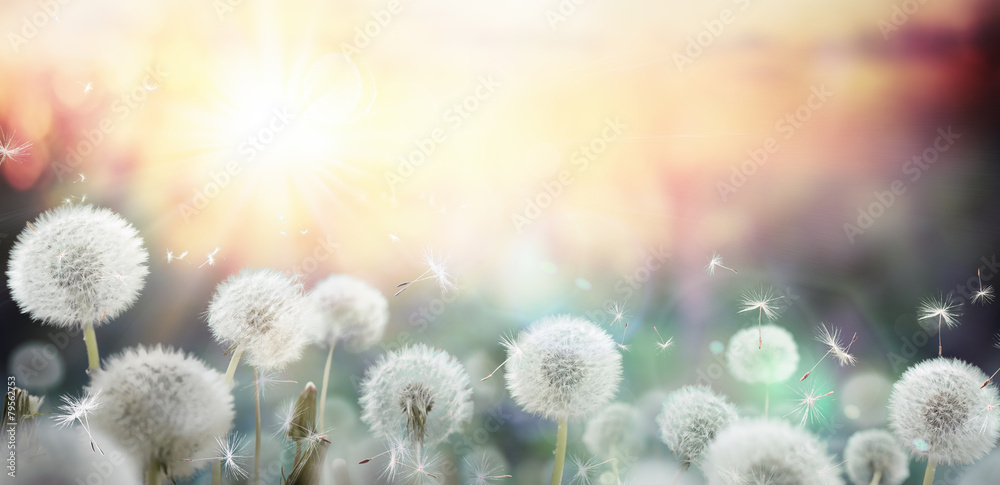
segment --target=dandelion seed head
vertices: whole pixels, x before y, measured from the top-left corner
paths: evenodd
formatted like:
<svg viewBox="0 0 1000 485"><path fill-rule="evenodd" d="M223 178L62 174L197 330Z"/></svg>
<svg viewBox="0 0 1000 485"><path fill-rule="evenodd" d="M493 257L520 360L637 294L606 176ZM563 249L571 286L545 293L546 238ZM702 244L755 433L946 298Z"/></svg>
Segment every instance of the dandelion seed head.
<svg viewBox="0 0 1000 485"><path fill-rule="evenodd" d="M268 371L279 370L299 358L312 333L303 321L302 309L307 306L302 287L293 277L268 269L246 269L219 284L207 311L208 326L216 340L228 347L233 346L244 349L247 364Z"/></svg>
<svg viewBox="0 0 1000 485"><path fill-rule="evenodd" d="M797 346L791 334L783 328L775 325L763 325L760 330L764 344L759 349L758 328L748 328L738 331L730 340L726 350L727 363L730 373L738 380L745 383L756 383L773 384L787 380L795 371L799 361Z"/></svg>
<svg viewBox="0 0 1000 485"><path fill-rule="evenodd" d="M922 300L918 308L918 320L926 320L931 319L942 323L949 328L953 328L959 325L958 317L961 315L961 301L951 295L944 296L940 295L932 297L927 297Z"/></svg>
<svg viewBox="0 0 1000 485"><path fill-rule="evenodd" d="M322 281L309 293L310 309L307 316L315 322L308 325L316 331L315 340L327 346L342 346L353 352L360 352L366 350L376 344L382 339L388 319L388 304L384 295L367 283L350 275L336 274L328 277Z"/></svg>
<svg viewBox="0 0 1000 485"><path fill-rule="evenodd" d="M738 416L735 407L722 396L703 386L687 386L669 394L662 404L662 408L656 419L660 432L661 439L684 464L696 464L707 446L714 440L717 434L737 420Z"/></svg>
<svg viewBox="0 0 1000 485"><path fill-rule="evenodd" d="M587 417L603 408L616 394L621 378L621 355L613 338L600 327L585 319L563 315L542 318L518 335L515 354L508 346L507 386L514 400L527 412L550 419Z"/></svg>
<svg viewBox="0 0 1000 485"><path fill-rule="evenodd" d="M841 366L848 365L852 365L856 362L856 358L849 353L849 346L845 347L840 337L840 329L835 329L831 330L827 328L825 324L821 324L817 340L828 347L828 351L838 362Z"/></svg>
<svg viewBox="0 0 1000 485"><path fill-rule="evenodd" d="M106 209L99 209L89 205L67 206L63 205L44 213L20 233L11 251L7 275L12 299L16 301L20 309L46 324L63 327L83 326L90 321L97 325L118 317L134 303L143 287L148 270L146 263L148 254L136 229L118 214Z"/></svg>
<svg viewBox="0 0 1000 485"><path fill-rule="evenodd" d="M909 476L909 458L895 437L887 431L879 429L872 429L854 433L848 440L844 452L844 458L846 462L847 475L855 485L869 485L872 481L875 471L881 471L881 478L877 485L901 485Z"/></svg>
<svg viewBox="0 0 1000 485"><path fill-rule="evenodd" d="M742 307L737 313L756 312L770 320L775 319L779 313L778 304L782 297L775 295L772 289L768 288L759 288L748 292L743 295L740 302Z"/></svg>
<svg viewBox="0 0 1000 485"><path fill-rule="evenodd" d="M988 284L987 286L979 288L973 295L972 302L975 303L987 304L993 302L995 298L994 288Z"/></svg>
<svg viewBox="0 0 1000 485"><path fill-rule="evenodd" d="M980 387L987 377L980 369L958 359L936 358L923 361L909 368L893 386L888 403L890 428L902 443L913 455L922 459L934 459L941 465L970 464L986 455L995 446L1000 433L1000 419L987 409L987 404L996 401L998 397L996 388L992 386ZM929 449L920 449L913 444L917 439L926 441Z"/></svg>
<svg viewBox="0 0 1000 485"><path fill-rule="evenodd" d="M133 485L142 483L141 469L126 448L116 446L113 441L95 431L96 435L92 437L77 430L61 427L47 420L40 420L35 433L37 446L42 450L42 456L34 456L18 429L16 478L1 479L5 484L10 483L21 485L76 485L82 483L92 474L102 485ZM102 443L104 454L94 451L89 443L93 438ZM9 471L5 470L5 477Z"/></svg>
<svg viewBox="0 0 1000 485"><path fill-rule="evenodd" d="M388 354L368 370L361 386L360 404L363 411L362 419L377 436L389 436L402 435L412 442L428 446L438 443L470 422L473 408L471 397L472 393L469 376L457 359L447 353L419 343Z"/></svg>
<svg viewBox="0 0 1000 485"><path fill-rule="evenodd" d="M589 452L601 459L615 459L622 463L628 458L639 453L643 444L643 435L640 428L638 411L634 406L624 403L612 403L594 415L588 420L583 437L583 441Z"/></svg>
<svg viewBox="0 0 1000 485"><path fill-rule="evenodd" d="M102 369L95 373L87 390L91 395L100 392L102 404L93 412L92 424L122 445L129 445L145 467L155 463L165 465L168 476L183 479L208 463L183 460L210 457L216 446L216 437L226 435L232 426L234 415L232 395L223 375L207 366L203 361L182 352L160 347L148 348L139 346L128 350L108 360Z"/></svg>
<svg viewBox="0 0 1000 485"><path fill-rule="evenodd" d="M769 483L784 485L802 484L819 485L843 485L839 469L832 456L827 453L826 447L817 437L802 429L780 420L754 419L745 419L737 421L720 432L712 443L707 448L701 468L707 477L709 485L728 485L734 483L764 484Z"/></svg>

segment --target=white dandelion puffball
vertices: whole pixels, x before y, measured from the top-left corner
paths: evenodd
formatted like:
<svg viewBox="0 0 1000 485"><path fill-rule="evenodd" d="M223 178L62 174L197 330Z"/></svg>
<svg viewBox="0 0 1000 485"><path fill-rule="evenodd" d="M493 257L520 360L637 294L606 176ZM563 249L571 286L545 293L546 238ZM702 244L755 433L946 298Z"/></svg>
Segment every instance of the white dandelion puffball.
<svg viewBox="0 0 1000 485"><path fill-rule="evenodd" d="M244 349L246 362L250 365L268 371L278 370L299 358L312 333L304 322L303 310L308 306L302 287L293 276L266 269L246 269L219 284L207 312L208 325L215 338L221 343Z"/></svg>
<svg viewBox="0 0 1000 485"><path fill-rule="evenodd" d="M446 352L434 349L421 343L387 354L368 370L361 386L360 405L362 409L362 419L377 436L407 436L411 442L429 445L436 444L471 421L473 406L469 376L457 359Z"/></svg>
<svg viewBox="0 0 1000 485"><path fill-rule="evenodd" d="M615 459L629 461L640 452L643 444L643 438L639 422L639 413L634 406L623 403L612 403L594 416L588 421L583 437L583 441L589 452L602 459Z"/></svg>
<svg viewBox="0 0 1000 485"><path fill-rule="evenodd" d="M89 422L126 449L146 467L163 466L170 477L185 478L210 462L206 461L182 461L208 457L216 448L216 438L227 436L234 418L233 397L223 375L207 366L201 360L178 351L158 347L148 349L140 346L126 351L106 362L103 369L95 374L87 390L89 394L100 393L100 405L94 410Z"/></svg>
<svg viewBox="0 0 1000 485"><path fill-rule="evenodd" d="M737 410L724 397L703 386L686 386L672 393L663 401L662 410L655 420L660 428L662 441L671 449L684 465L689 465L696 463L706 447L713 441L718 433L729 426L738 419Z"/></svg>
<svg viewBox="0 0 1000 485"><path fill-rule="evenodd" d="M91 447L89 436L72 428L58 426L50 421L41 423L36 431L40 449L37 454L17 442L17 449L23 451L17 455L16 479L9 479L15 485L77 485L82 484L125 485L134 485L143 482L140 467L126 451L99 433L94 433L94 440L99 443L103 453L94 451ZM9 483L1 479L0 483Z"/></svg>
<svg viewBox="0 0 1000 485"><path fill-rule="evenodd" d="M342 345L352 352L364 351L376 344L382 339L388 319L388 302L383 294L364 281L349 275L336 274L328 277L316 285L308 296L310 303L310 317L316 321L310 326L316 333L315 342L330 346Z"/></svg>
<svg viewBox="0 0 1000 485"><path fill-rule="evenodd" d="M848 439L844 452L848 477L856 485L868 485L872 483L875 471L881 471L881 478L876 485L901 485L909 476L909 458L894 436L887 431L879 429L874 429L857 432Z"/></svg>
<svg viewBox="0 0 1000 485"><path fill-rule="evenodd" d="M816 437L807 431L781 420L755 419L744 419L736 422L720 432L706 450L701 468L705 474L709 485L749 484L764 485L843 485L839 468L833 457L827 453L826 446Z"/></svg>
<svg viewBox="0 0 1000 485"><path fill-rule="evenodd" d="M960 360L947 358L936 358L921 362L908 369L893 386L888 405L890 427L902 444L916 457L935 460L942 465L970 464L983 457L993 449L1000 434L1000 420L997 415L998 393L993 385L980 388L988 377L981 370Z"/></svg>
<svg viewBox="0 0 1000 485"><path fill-rule="evenodd" d="M748 328L738 331L730 340L726 354L729 371L737 380L747 383L775 384L786 380L794 373L799 361L797 346L791 334L782 327L769 324L761 327L762 345L760 342L757 328Z"/></svg>
<svg viewBox="0 0 1000 485"><path fill-rule="evenodd" d="M148 254L136 229L119 215L109 210L86 205L73 206L64 205L46 212L20 233L11 251L7 275L12 298L22 311L46 324L63 327L82 326L89 322L97 325L118 317L134 303L143 288L148 271L146 264Z"/></svg>
<svg viewBox="0 0 1000 485"><path fill-rule="evenodd" d="M622 376L621 355L613 338L605 331L588 320L567 315L560 315L542 318L520 333L516 341L506 343L509 361L506 367L507 386L513 398L526 412L550 419L586 417L602 409L616 395Z"/></svg>

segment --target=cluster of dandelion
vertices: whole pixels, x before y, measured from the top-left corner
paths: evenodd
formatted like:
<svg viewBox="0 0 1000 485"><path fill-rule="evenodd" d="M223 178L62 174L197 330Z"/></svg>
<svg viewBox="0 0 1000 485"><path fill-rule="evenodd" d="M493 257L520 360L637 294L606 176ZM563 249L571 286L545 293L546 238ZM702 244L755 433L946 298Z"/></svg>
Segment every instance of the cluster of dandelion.
<svg viewBox="0 0 1000 485"><path fill-rule="evenodd" d="M137 230L116 213L84 205L67 206L44 213L21 233L11 253L7 275L11 293L20 309L45 324L82 329L86 346L90 382L77 397L66 396L51 426L38 426L40 440L55 448L74 441L60 438L59 429L74 425L84 430L91 454L122 449L130 462L115 469L115 481L153 485L188 478L211 463L213 484L248 479L260 484L262 443L260 405L262 386L277 380L272 375L300 359L310 343L327 350L320 389L308 381L284 418L280 435L295 451L289 469L281 471L283 484L350 483L347 462L337 457L330 468L323 464L334 436L324 423L334 348L353 353L364 352L383 340L390 308L384 294L358 278L340 274L328 276L307 292L299 277L269 269L244 269L218 284L205 313L208 329L231 359L225 373L180 350L139 344L101 362L94 328L122 315L139 297L147 275L147 253ZM923 484L932 485L937 465L972 464L991 451L1000 437L1000 420L995 411L999 396L990 376L968 363L944 357L940 330L957 326L959 303L943 296L922 301L918 318L938 323L939 356L911 366L893 387L888 403L888 429L861 430L848 439L841 462L807 426L818 413L817 403L834 392L805 391L794 410L782 417L771 417L770 387L788 381L800 367L799 347L791 333L773 322L779 319L781 298L762 288L745 294L739 314L755 315L756 324L734 332L725 350L728 369L736 381L765 387L762 412L738 409L727 397L707 386L683 386L663 398L651 423L636 403L614 402L622 380L624 341L618 343L601 324L573 315L548 315L501 341L507 357L484 381L502 369L510 397L526 413L557 422L550 485L563 484L571 420L586 421L582 440L592 459L575 459L573 482L598 483L617 484L630 480L629 468L645 447L643 430L652 427L679 461L672 483L694 466L711 485L784 483L842 485L844 471L854 484L898 485L908 478L910 458L928 461ZM368 368L359 390L360 419L384 445L385 452L359 462L383 461L382 478L388 482L440 482L440 445L473 421L473 389L469 375L456 356L428 345L415 343L387 353ZM235 373L241 362L252 369L255 418L254 452L249 454L249 439L233 432ZM842 367L856 364L851 350L859 336L845 340L840 329L819 323L817 339L826 351L798 381L806 381L828 357ZM463 478L482 485L507 478L499 459L484 452L481 459L467 460ZM424 257L429 270L397 288L434 278L444 291L456 287L443 258L429 251ZM10 413L19 423L38 424L43 400L16 389L17 413ZM739 275L714 253L706 269L711 276L718 267ZM993 288L981 286L973 302L991 303ZM623 305L614 305L611 325L626 319ZM672 344L655 328L660 353Z"/></svg>

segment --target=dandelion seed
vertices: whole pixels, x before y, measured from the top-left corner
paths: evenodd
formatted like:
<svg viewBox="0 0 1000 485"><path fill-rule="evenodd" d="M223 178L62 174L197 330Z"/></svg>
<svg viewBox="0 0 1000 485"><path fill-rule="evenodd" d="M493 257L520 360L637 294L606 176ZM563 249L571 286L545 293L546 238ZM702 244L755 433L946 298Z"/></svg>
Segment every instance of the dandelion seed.
<svg viewBox="0 0 1000 485"><path fill-rule="evenodd" d="M304 229L299 231L301 235L307 235L309 231L309 229Z"/></svg>
<svg viewBox="0 0 1000 485"><path fill-rule="evenodd" d="M230 478L234 480L249 478L248 466L243 461L253 457L253 455L243 455L245 449L248 443L247 439L234 432L227 436L225 439L217 437L218 450L219 456L193 459L182 459L186 462L209 461L221 461L226 474Z"/></svg>
<svg viewBox="0 0 1000 485"><path fill-rule="evenodd" d="M995 299L994 290L991 285L983 286L981 278L981 269L977 269L977 275L979 279L979 289L973 294L972 303L978 303L986 304L990 303Z"/></svg>
<svg viewBox="0 0 1000 485"><path fill-rule="evenodd" d="M613 326L614 324L624 320L627 320L627 316L625 314L625 304L618 302L614 302L611 308L606 311L613 317L613 319L610 325Z"/></svg>
<svg viewBox="0 0 1000 485"><path fill-rule="evenodd" d="M143 88L148 92L152 92L156 90L160 87L158 84L152 83L147 79L143 81Z"/></svg>
<svg viewBox="0 0 1000 485"><path fill-rule="evenodd" d="M932 319L937 318L938 322L939 352L939 358L942 354L941 334L942 328L942 324L949 328L953 328L959 325L957 318L960 314L961 302L954 298L950 294L947 296L927 297L922 300L918 309L919 315L918 320Z"/></svg>
<svg viewBox="0 0 1000 485"><path fill-rule="evenodd" d="M716 252L714 250L712 255L709 259L709 262L705 269L710 276L715 274L716 268L720 268L728 270L735 274L739 273L734 269L723 265L723 257Z"/></svg>
<svg viewBox="0 0 1000 485"><path fill-rule="evenodd" d="M657 342L658 353L661 353L667 350L673 343L673 337L669 338L665 342L662 337L654 325L653 328L659 338L659 342Z"/></svg>
<svg viewBox="0 0 1000 485"><path fill-rule="evenodd" d="M179 261L183 260L188 255L189 251L183 251L180 255L176 255L171 251L167 249L167 254L166 258L168 264L175 260Z"/></svg>
<svg viewBox="0 0 1000 485"><path fill-rule="evenodd" d="M522 354L521 349L518 347L517 342L513 336L508 335L501 337L501 345L507 349L508 357L492 372L487 376L481 379L481 382L491 378L496 372L512 359L520 357Z"/></svg>
<svg viewBox="0 0 1000 485"><path fill-rule="evenodd" d="M387 235L392 243L396 243L399 242L400 238L395 234L391 233Z"/></svg>
<svg viewBox="0 0 1000 485"><path fill-rule="evenodd" d="M101 406L100 396L101 392L99 390L93 394L86 392L80 398L74 398L70 396L62 396L63 405L58 408L59 412L55 417L56 424L60 427L66 427L71 425L75 422L79 422L87 434L90 439L92 450L99 452L103 455L104 453L96 442L93 436L90 428L89 417L91 413Z"/></svg>
<svg viewBox="0 0 1000 485"><path fill-rule="evenodd" d="M198 267L200 268L206 265L213 266L215 265L216 261L215 257L221 249L220 247L216 247L212 252L206 255L207 260Z"/></svg>
<svg viewBox="0 0 1000 485"><path fill-rule="evenodd" d="M454 281L454 277L448 272L448 262L451 256L433 252L435 251L429 247L423 251L422 261L429 268L415 279L396 285L400 289L393 296L397 296L408 288L413 284L424 280L433 279L437 281L442 291L446 292L457 288Z"/></svg>
<svg viewBox="0 0 1000 485"><path fill-rule="evenodd" d="M295 401L292 401L287 404L287 408L282 411L277 412L276 415L278 418L279 426L277 430L273 435L275 437L282 436L288 433L292 428L294 423L300 416L299 412L296 408Z"/></svg>
<svg viewBox="0 0 1000 485"><path fill-rule="evenodd" d="M499 462L483 452L482 457L477 459L466 457L465 462L470 470L471 480L474 485L489 485L503 478L513 478L508 474L503 474L503 467Z"/></svg>
<svg viewBox="0 0 1000 485"><path fill-rule="evenodd" d="M827 346L828 350L811 369L800 378L800 382L808 378L815 369L827 356L832 354L838 361L841 366L848 365L852 365L856 362L856 358L849 353L850 348L857 339L856 332L846 347L842 345L840 338L840 329L829 330L822 322L818 332L817 340Z"/></svg>
<svg viewBox="0 0 1000 485"><path fill-rule="evenodd" d="M800 427L808 423L810 424L817 420L825 419L825 417L818 404L820 400L835 393L831 391L821 394L817 392L815 386L808 391L796 391L801 398L796 400L798 404L792 411L785 415L785 417L792 415L800 416Z"/></svg>
<svg viewBox="0 0 1000 485"><path fill-rule="evenodd" d="M781 298L781 296L774 296L772 288L765 289L761 288L757 290L752 290L744 294L741 300L743 307L738 313L750 312L755 310L758 311L759 349L762 348L762 325L761 321L763 316L767 316L768 320L773 320L777 316L778 312L775 305Z"/></svg>
<svg viewBox="0 0 1000 485"><path fill-rule="evenodd" d="M594 483L600 467L616 460L610 459L603 461L599 461L595 456L584 460L578 456L573 456L570 460L574 466L575 470L571 484L590 485Z"/></svg>
<svg viewBox="0 0 1000 485"><path fill-rule="evenodd" d="M259 374L256 385L258 386L259 391L262 398L267 394L265 393L276 384L283 383L292 383L296 384L299 382L292 380L281 380L277 378L277 373L265 371L261 370ZM252 389L255 384L252 383L247 385L244 389Z"/></svg>
<svg viewBox="0 0 1000 485"><path fill-rule="evenodd" d="M82 173L78 173L79 177L79 179L73 182L74 184L77 183L81 183L86 181L86 177L85 174Z"/></svg>
<svg viewBox="0 0 1000 485"><path fill-rule="evenodd" d="M19 144L15 143L14 134L17 132L12 132L11 136L6 137L1 129L0 132L0 164L6 160L10 160L16 163L19 163L21 157L27 154L32 145L30 142L24 142Z"/></svg>
<svg viewBox="0 0 1000 485"><path fill-rule="evenodd" d="M89 82L84 85L83 93L86 95L93 90L93 82Z"/></svg>

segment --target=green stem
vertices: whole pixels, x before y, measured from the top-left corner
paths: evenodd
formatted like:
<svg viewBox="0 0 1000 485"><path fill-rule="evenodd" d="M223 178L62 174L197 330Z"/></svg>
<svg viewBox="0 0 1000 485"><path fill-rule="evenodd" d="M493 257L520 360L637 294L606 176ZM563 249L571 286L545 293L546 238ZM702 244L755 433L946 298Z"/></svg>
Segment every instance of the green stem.
<svg viewBox="0 0 1000 485"><path fill-rule="evenodd" d="M557 446L555 452L555 458L553 471L550 485L560 485L562 480L567 443L567 417L560 417L558 421L557 440Z"/></svg>
<svg viewBox="0 0 1000 485"><path fill-rule="evenodd" d="M933 485L936 469L937 463L935 459L929 459L925 472L924 480L923 481L923 485Z"/></svg>
<svg viewBox="0 0 1000 485"><path fill-rule="evenodd" d="M226 381L230 386L233 384L235 371L241 358L244 351L242 346L234 351L227 369L226 376Z"/></svg>
<svg viewBox="0 0 1000 485"><path fill-rule="evenodd" d="M873 477L870 483L870 485L879 485L880 481L881 481L882 471L883 470L879 469L874 471Z"/></svg>
<svg viewBox="0 0 1000 485"><path fill-rule="evenodd" d="M147 467L146 474L146 485L161 485L162 481L162 476L160 464L154 461Z"/></svg>
<svg viewBox="0 0 1000 485"><path fill-rule="evenodd" d="M320 402L317 420L317 432L323 433L325 428L324 428L326 404L329 377L331 366L333 353L335 344L331 344L328 354L324 370L322 385L322 390L320 396Z"/></svg>
<svg viewBox="0 0 1000 485"><path fill-rule="evenodd" d="M92 373L100 369L100 365L98 347L93 322L87 322L84 328L84 340L86 345L89 367L87 372Z"/></svg>
<svg viewBox="0 0 1000 485"><path fill-rule="evenodd" d="M617 449L616 445L612 444L609 449L609 453L611 461L611 465L614 476L615 476L616 482L620 482L619 470Z"/></svg>
<svg viewBox="0 0 1000 485"><path fill-rule="evenodd" d="M254 381L255 403L256 432L255 439L254 471L253 482L254 485L258 485L259 483L261 452L261 423L258 370L254 367Z"/></svg>
<svg viewBox="0 0 1000 485"><path fill-rule="evenodd" d="M221 485L222 481L222 466L221 461L215 460L212 464L212 485Z"/></svg>

